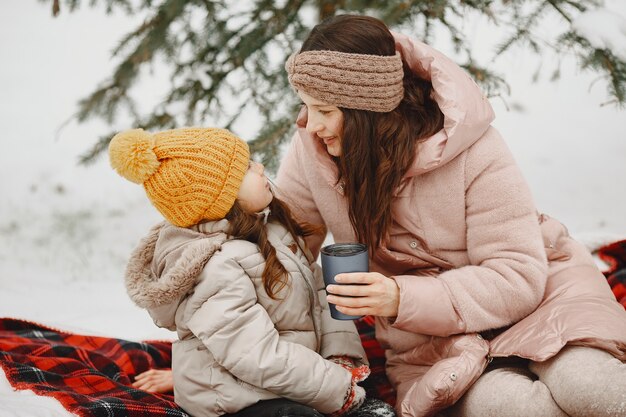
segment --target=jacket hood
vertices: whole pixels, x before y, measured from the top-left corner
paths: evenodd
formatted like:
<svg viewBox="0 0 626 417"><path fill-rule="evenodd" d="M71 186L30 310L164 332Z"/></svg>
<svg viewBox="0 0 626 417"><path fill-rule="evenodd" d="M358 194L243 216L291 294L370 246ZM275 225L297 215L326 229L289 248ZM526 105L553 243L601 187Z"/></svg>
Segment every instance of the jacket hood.
<svg viewBox="0 0 626 417"><path fill-rule="evenodd" d="M141 240L138 246L132 253L126 270L125 279L126 288L129 296L137 306L148 309L156 323L168 328L172 325L175 312L184 296L195 286L197 278L207 262L227 238L225 231L228 222L221 220L187 228L182 228L163 222L152 228L146 237Z"/></svg>
<svg viewBox="0 0 626 417"><path fill-rule="evenodd" d="M486 132L495 116L490 103L468 73L447 57L430 46L401 34L392 32L396 43L396 48L413 71L419 76L432 82L433 86L433 96L444 115L444 125L442 130L425 140L420 141L414 162L404 177L410 177L430 171L448 162L468 148ZM315 149L319 160L326 168L325 172L337 172L324 147L316 143ZM302 136L311 136L304 129L308 120L306 107L302 108L296 122ZM330 183L336 183L336 175L334 179L329 178Z"/></svg>

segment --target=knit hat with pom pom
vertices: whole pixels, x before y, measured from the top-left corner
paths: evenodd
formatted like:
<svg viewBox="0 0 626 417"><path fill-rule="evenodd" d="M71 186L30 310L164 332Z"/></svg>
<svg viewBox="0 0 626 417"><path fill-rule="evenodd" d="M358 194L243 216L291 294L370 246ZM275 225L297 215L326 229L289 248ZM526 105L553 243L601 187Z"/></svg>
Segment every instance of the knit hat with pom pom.
<svg viewBox="0 0 626 417"><path fill-rule="evenodd" d="M143 184L147 195L151 202L168 221L176 226L187 227L198 223L203 220L216 220L224 218L234 203L244 176L248 168L250 155L248 144L227 130L214 128L181 128L151 134L141 129L128 130L115 135L109 144L109 154L111 166L123 177L135 183Z"/></svg>

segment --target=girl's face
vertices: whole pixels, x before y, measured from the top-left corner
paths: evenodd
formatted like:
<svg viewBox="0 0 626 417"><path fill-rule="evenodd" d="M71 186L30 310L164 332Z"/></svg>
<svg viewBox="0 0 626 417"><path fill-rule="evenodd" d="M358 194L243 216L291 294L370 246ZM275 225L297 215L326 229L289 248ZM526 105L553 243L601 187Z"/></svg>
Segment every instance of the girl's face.
<svg viewBox="0 0 626 417"><path fill-rule="evenodd" d="M343 125L344 120L342 111L337 107L318 100L314 98L302 91L297 92L303 102L307 107L308 117L306 128L307 131L320 139L325 145L328 153L333 156L337 157L341 156L342 151L341 144Z"/></svg>
<svg viewBox="0 0 626 417"><path fill-rule="evenodd" d="M237 197L238 202L245 211L253 213L260 212L269 205L273 198L268 178L264 174L264 166L251 160L247 171L241 184Z"/></svg>

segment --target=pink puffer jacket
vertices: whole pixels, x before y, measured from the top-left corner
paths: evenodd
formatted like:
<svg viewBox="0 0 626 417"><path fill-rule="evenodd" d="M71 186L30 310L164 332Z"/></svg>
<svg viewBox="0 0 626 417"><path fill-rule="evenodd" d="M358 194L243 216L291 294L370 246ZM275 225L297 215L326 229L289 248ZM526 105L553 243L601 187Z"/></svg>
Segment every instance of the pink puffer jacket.
<svg viewBox="0 0 626 417"><path fill-rule="evenodd" d="M494 117L490 104L470 77L451 60L427 45L396 34L396 46L416 74L433 81L435 98L445 116L444 129L419 145L414 164L405 175L406 185L395 193L393 207L394 224L388 241L371 256L370 269L395 278L401 290L399 314L394 320L377 318L377 338L387 350L387 373L398 392L397 408L401 416L427 416L456 402L484 370L491 357L515 355L538 361L552 357L566 344L588 345L604 349L626 361L626 312L615 300L606 281L583 246L570 238L564 226L545 215L538 215L525 180L500 135L490 124ZM304 221L325 224L337 242L353 241L356 237L351 228L341 184L337 182L337 170L320 142L305 131L307 116L304 110L298 120L298 130L282 163L277 180L280 192ZM319 250L321 241L309 242L314 251Z"/></svg>

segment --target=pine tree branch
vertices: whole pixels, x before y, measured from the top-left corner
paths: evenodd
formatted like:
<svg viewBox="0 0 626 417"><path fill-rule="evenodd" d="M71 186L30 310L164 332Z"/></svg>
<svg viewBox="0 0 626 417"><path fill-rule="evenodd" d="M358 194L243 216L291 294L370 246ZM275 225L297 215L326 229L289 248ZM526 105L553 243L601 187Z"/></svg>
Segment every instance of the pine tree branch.
<svg viewBox="0 0 626 417"><path fill-rule="evenodd" d="M572 31L568 32L561 36L560 40L571 49L573 49L581 61L581 67L596 72L603 74L603 78L608 79L609 87L609 92L615 99L610 102L621 108L626 106L626 62L617 57L611 50L607 49L596 48L585 38Z"/></svg>
<svg viewBox="0 0 626 417"><path fill-rule="evenodd" d="M126 13L133 13L133 9L131 3L127 0L106 0L106 4L105 11L108 14L112 12L115 7L119 7L123 9ZM61 11L60 0L52 0L52 13L53 17L57 17ZM79 7L80 0L66 0L65 3L71 13ZM91 0L89 6L94 7L98 5L99 1L95 0ZM46 0L39 0L44 2L48 0Z"/></svg>
<svg viewBox="0 0 626 417"><path fill-rule="evenodd" d="M521 23L511 23L516 28L515 33L503 42L499 44L495 51L495 55L496 57L501 55L515 44L525 40L535 53L539 53L541 49L538 44L533 38L532 29L543 15L548 3L543 1L533 12L523 18Z"/></svg>
<svg viewBox="0 0 626 417"><path fill-rule="evenodd" d="M147 129L160 129L200 123L215 123L236 130L238 125L246 122L243 113L252 110L261 114L262 128L249 144L255 155L266 164L270 172L277 162L281 144L289 138L297 112L295 95L291 92L283 66L284 61L311 29L309 12L319 19L341 13L359 13L380 17L391 29L406 28L422 32L421 39L430 43L430 35L443 29L466 64L462 65L491 98L510 93L510 88L503 77L479 64L473 57L465 22L477 14L502 27L512 29L498 45L495 56L500 56L517 44L538 53L548 48L558 57L564 53L559 36L544 39L535 33L546 16L560 16L567 24L588 7L599 4L597 0L449 0L297 0L240 2L230 0L82 0L92 6L105 4L107 12L116 8L146 12L146 20L119 40L112 55L120 60L112 75L79 103L76 119L81 122L98 117L112 124L123 110L133 117L133 125ZM606 50L598 50L571 35L565 45L581 59L581 67L603 74L609 83L609 92L619 105L624 105L625 75L624 63ZM144 75L142 69L162 58L171 74L171 80L163 99L151 104L151 110L139 113L131 91ZM53 13L76 9L81 0L42 0L52 5ZM112 134L99 139L83 157L83 163L91 160L105 149ZM551 72L552 80L560 75L558 67ZM537 73L551 70L539 67Z"/></svg>
<svg viewBox="0 0 626 417"><path fill-rule="evenodd" d="M583 2L568 0L564 0L564 4L565 3L572 7L576 9L580 12L584 12L588 9L585 5L585 4L589 4L589 6L593 6L596 7L601 5L602 4L602 0L599 1L595 0L583 0Z"/></svg>
<svg viewBox="0 0 626 417"><path fill-rule="evenodd" d="M250 149L253 154L257 155L266 168L271 173L275 173L278 167L278 161L280 153L280 146L289 132L293 129L295 119L298 111L294 108L291 112L277 120L264 126L259 133L256 138L249 142Z"/></svg>
<svg viewBox="0 0 626 417"><path fill-rule="evenodd" d="M572 23L572 19L560 6L556 0L548 0L548 3L570 24Z"/></svg>
<svg viewBox="0 0 626 417"><path fill-rule="evenodd" d="M463 67L481 87L487 97L494 97L499 95L503 90L507 95L510 94L510 86L501 75L498 74L478 65L471 61L468 62L459 66Z"/></svg>

